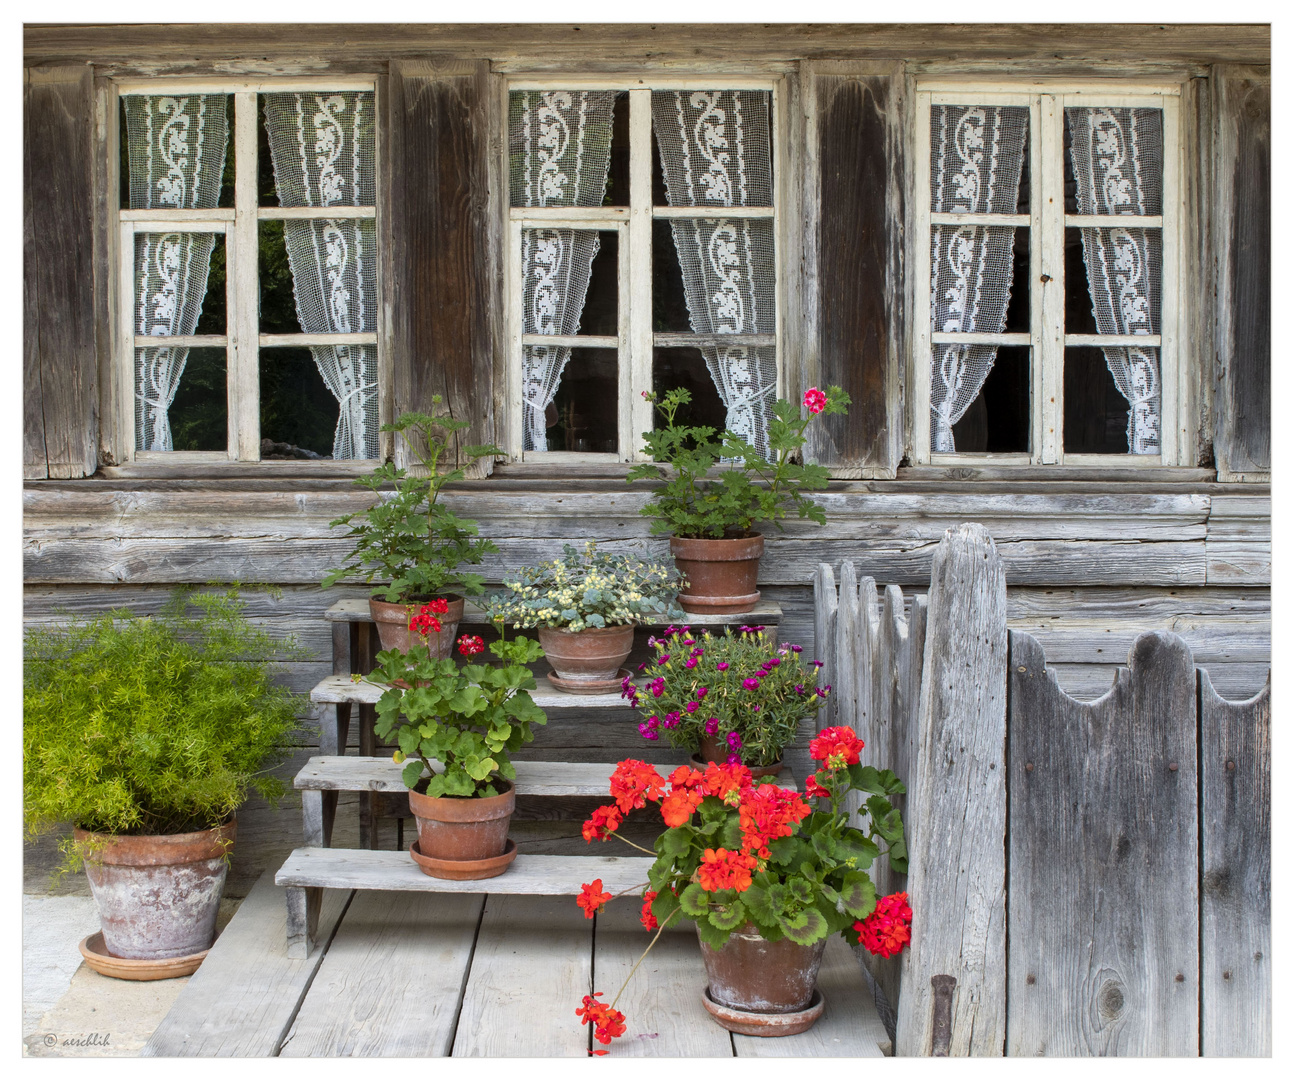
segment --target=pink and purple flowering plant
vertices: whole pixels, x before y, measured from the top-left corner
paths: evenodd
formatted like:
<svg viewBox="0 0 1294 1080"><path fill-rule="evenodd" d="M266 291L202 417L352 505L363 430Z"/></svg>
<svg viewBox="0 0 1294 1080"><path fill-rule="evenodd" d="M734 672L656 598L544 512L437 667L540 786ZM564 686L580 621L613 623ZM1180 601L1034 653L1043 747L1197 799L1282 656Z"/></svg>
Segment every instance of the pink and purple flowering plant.
<svg viewBox="0 0 1294 1080"><path fill-rule="evenodd" d="M663 736L675 747L698 753L703 737L715 740L728 762L755 767L779 761L783 748L794 740L800 721L819 709L831 687L817 687L818 667L802 661L800 646L779 645L759 626L745 626L735 633L727 628L722 636L706 633L693 635L687 626L667 629L663 637L648 639L657 654L654 663L643 664L639 671L654 676L641 687L626 677L621 692L644 717L638 728L644 739L655 742Z"/></svg>

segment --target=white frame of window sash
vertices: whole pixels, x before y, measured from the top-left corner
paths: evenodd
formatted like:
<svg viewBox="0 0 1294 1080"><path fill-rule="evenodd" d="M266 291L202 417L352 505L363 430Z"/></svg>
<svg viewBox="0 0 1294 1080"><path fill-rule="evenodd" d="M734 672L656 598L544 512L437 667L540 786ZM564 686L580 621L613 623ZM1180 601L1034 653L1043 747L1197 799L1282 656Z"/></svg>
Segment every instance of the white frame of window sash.
<svg viewBox="0 0 1294 1080"><path fill-rule="evenodd" d="M376 219L380 246L382 226L380 181L374 207L262 207L258 205L259 93L362 90L378 94L377 76L309 78L117 79L117 97L144 94L231 94L234 98L234 125L230 135L235 158L234 207L189 210L117 209L119 274L117 335L126 373L120 384L119 421L123 429L120 443L130 461L162 464L260 461L259 353L262 348L319 345L375 345L377 350L379 414L384 405L385 349L381 333L323 334L263 334L259 327L259 225L264 220L363 218ZM134 334L134 233L187 231L220 233L226 236L226 334L182 338L150 337L143 339L147 346L160 347L171 344L225 348L228 428L227 451L141 451L135 449L134 412L134 351L139 340ZM329 461L292 461L291 465L309 468L370 465L363 460ZM382 158L382 132L379 124L375 133L378 169ZM382 289L379 273L377 309L381 325ZM109 151L119 153L119 131ZM120 113L114 102L114 127Z"/></svg>
<svg viewBox="0 0 1294 1080"><path fill-rule="evenodd" d="M507 408L505 447L511 460L551 463L628 462L649 460L641 448L641 433L653 427L653 409L640 392L651 389L653 352L656 345L689 345L707 338L690 332L658 333L652 332L652 226L656 219L733 217L768 218L775 224L775 332L768 343L777 347L777 394L784 397L786 372L783 319L785 310L784 247L781 210L788 180L785 154L785 88L782 76L754 77L717 73L712 77L693 75L685 77L630 75L517 75L506 78L503 94L504 114L511 90L615 90L629 93L629 206L562 208L509 207L505 285L507 300ZM535 227L594 229L618 233L618 333L616 339L619 384L617 453L524 451L521 386L522 344L555 344L611 348L613 338L522 336L521 230ZM672 90L766 90L772 92L773 114L771 128L774 178L772 207L676 207L652 205L651 91ZM502 176L509 176L506 139L502 148ZM737 343L742 336L724 336L724 340Z"/></svg>
<svg viewBox="0 0 1294 1080"><path fill-rule="evenodd" d="M914 163L914 280L911 431L913 464L957 465L1054 464L1079 467L1144 466L1191 464L1178 458L1187 441L1178 437L1188 424L1179 388L1178 285L1183 273L1180 234L1183 166L1178 84L1076 83L1060 81L1005 85L1001 81L918 79ZM1065 214L1063 196L1063 130L1065 106L1094 105L1159 108L1163 113L1164 162L1162 215L1141 218L1122 215L1112 218ZM930 228L936 220L944 224L972 220L978 224L1013 225L1030 229L1030 333L946 334L932 332L930 301ZM933 214L930 209L930 108L941 104L1016 105L1030 108L1029 154L1030 202L1028 215ZM931 348L945 341L1031 347L1030 453L933 453L930 447ZM1076 454L1063 452L1063 370L1065 346L1118 344L1160 347L1161 416L1160 455ZM1064 333L1064 229L1112 224L1160 227L1162 236L1161 335L1079 335Z"/></svg>

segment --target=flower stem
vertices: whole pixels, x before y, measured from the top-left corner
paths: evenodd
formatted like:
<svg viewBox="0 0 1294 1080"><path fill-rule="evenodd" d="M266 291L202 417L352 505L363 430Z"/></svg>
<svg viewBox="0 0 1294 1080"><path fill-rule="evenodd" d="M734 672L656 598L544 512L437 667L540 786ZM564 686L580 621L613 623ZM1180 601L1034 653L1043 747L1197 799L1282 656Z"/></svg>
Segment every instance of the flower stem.
<svg viewBox="0 0 1294 1080"><path fill-rule="evenodd" d="M657 942L664 930L675 916L681 913L681 908L678 908L667 917L664 922L660 924L654 937L632 969L611 1003L610 1007L614 1009L620 997L640 965Z"/></svg>

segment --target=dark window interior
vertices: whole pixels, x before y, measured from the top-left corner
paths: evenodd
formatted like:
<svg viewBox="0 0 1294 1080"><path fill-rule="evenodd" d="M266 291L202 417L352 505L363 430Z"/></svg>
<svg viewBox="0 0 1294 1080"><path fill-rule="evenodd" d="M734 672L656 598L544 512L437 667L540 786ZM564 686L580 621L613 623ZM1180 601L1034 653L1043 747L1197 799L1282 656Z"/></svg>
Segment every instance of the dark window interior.
<svg viewBox="0 0 1294 1080"><path fill-rule="evenodd" d="M619 235L614 231L600 231L599 235L600 247L592 265L589 285L581 315L578 332L584 335L600 335L615 336L618 332L618 250Z"/></svg>
<svg viewBox="0 0 1294 1080"><path fill-rule="evenodd" d="M259 354L261 454L263 460L290 460L332 457L334 436L339 414L338 403L323 381L309 347L261 349Z"/></svg>
<svg viewBox="0 0 1294 1080"><path fill-rule="evenodd" d="M275 334L302 333L296 307L292 276L284 236L284 222L280 220L259 221L258 244L258 266L260 301L259 328L261 333Z"/></svg>
<svg viewBox="0 0 1294 1080"><path fill-rule="evenodd" d="M611 151L606 194L603 201L603 206L629 206L629 174L629 94L623 91L617 94L614 107Z"/></svg>
<svg viewBox="0 0 1294 1080"><path fill-rule="evenodd" d="M691 393L691 402L679 410L675 421L684 426L710 426L719 434L726 426L726 411L699 349L692 347L679 348L656 348L653 353L653 392L661 397L670 389L683 388ZM654 428L662 424L658 414L654 420Z"/></svg>
<svg viewBox="0 0 1294 1080"><path fill-rule="evenodd" d="M659 218L653 222L652 239L652 324L654 332L692 332L680 263L674 240L671 222Z"/></svg>
<svg viewBox="0 0 1294 1080"><path fill-rule="evenodd" d="M619 390L617 354L613 349L573 348L554 399L547 411L547 448L551 451L614 453L618 452L618 412Z"/></svg>
<svg viewBox="0 0 1294 1080"><path fill-rule="evenodd" d="M1030 230L1026 227L1015 228L1013 248L1013 273L1004 331L1010 333L1030 333L1031 276L1030 271Z"/></svg>
<svg viewBox="0 0 1294 1080"><path fill-rule="evenodd" d="M980 393L960 421L952 426L956 452L990 453L1030 452L1030 349L1026 347L999 347L994 364Z"/></svg>
<svg viewBox="0 0 1294 1080"><path fill-rule="evenodd" d="M173 449L177 451L225 451L227 447L227 416L226 351L221 348L191 348L173 401L168 411Z"/></svg>
<svg viewBox="0 0 1294 1080"><path fill-rule="evenodd" d="M1069 347L1065 350L1064 373L1064 415L1063 446L1066 453L1111 454L1127 454L1129 450L1127 438L1128 404L1119 391L1106 363L1103 351L1096 347Z"/></svg>
<svg viewBox="0 0 1294 1080"><path fill-rule="evenodd" d="M217 234L212 252L208 276L207 288L198 322L195 328L195 334L225 334L227 327L226 284L227 280L226 247L224 234Z"/></svg>

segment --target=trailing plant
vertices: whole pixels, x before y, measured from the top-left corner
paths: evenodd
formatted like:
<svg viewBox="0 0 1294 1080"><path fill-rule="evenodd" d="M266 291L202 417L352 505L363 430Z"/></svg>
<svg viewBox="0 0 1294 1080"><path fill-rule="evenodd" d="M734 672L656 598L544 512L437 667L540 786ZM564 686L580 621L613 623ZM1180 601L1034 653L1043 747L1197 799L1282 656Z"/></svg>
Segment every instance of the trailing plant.
<svg viewBox="0 0 1294 1080"><path fill-rule="evenodd" d="M911 910L905 892L878 899L867 870L883 852L896 871L907 872L907 857L901 817L888 798L906 790L894 772L859 765L863 743L849 726L824 729L809 745L819 769L807 782L805 797L772 781L752 782L748 768L739 764L710 764L704 773L687 767L676 768L667 781L651 766L633 759L619 763L609 782L614 803L598 808L582 829L587 842L603 841L615 834L628 813L656 802L667 827L656 842L640 917L645 929L657 932L643 956L675 920L694 920L702 942L720 949L734 930L749 925L770 942L785 938L807 947L837 932L851 945L859 944L881 956L894 956L910 941ZM623 988L609 1004L596 1001L600 994L586 995L577 1013L604 1045L625 1030L624 1015L614 1008ZM598 879L582 886L577 902L590 918L613 898ZM846 796L855 790L866 797L858 813L864 828L850 826Z"/></svg>
<svg viewBox="0 0 1294 1080"><path fill-rule="evenodd" d="M485 589L481 575L461 572L459 566L480 564L484 555L498 551L492 540L480 538L477 523L454 515L440 500L441 493L449 485L465 478L461 466L441 471L441 464L450 454L455 435L471 425L450 416L408 412L380 430L402 434L410 451L429 475L419 478L388 461L354 483L376 493L378 500L365 511L345 515L330 522L330 527L348 526L347 538L355 542L345 565L328 573L322 582L325 589L352 575L374 584L373 597L394 603L410 603L450 591L478 596ZM471 460L501 453L494 445L463 447L461 454ZM395 487L395 495L386 497L381 490L389 484ZM442 402L438 395L431 399L436 406Z"/></svg>
<svg viewBox="0 0 1294 1080"><path fill-rule="evenodd" d="M516 772L508 755L533 739L532 726L546 724L546 717L529 693L537 686L532 673L526 666L545 655L535 640L519 637L511 641L501 639L488 646L500 664L467 663L460 667L452 658L432 659L426 645L415 645L406 653L388 649L377 654L374 679L390 684L377 703L376 734L397 740L396 762L405 764L402 776L405 786L431 796L489 797L500 794L496 779L515 780ZM440 624L427 604L411 626L418 633L439 632ZM466 657L480 654L485 647L481 637L464 635L457 640L460 653Z"/></svg>
<svg viewBox="0 0 1294 1080"><path fill-rule="evenodd" d="M595 542L588 541L582 553L569 544L564 545L564 558L517 570L514 577L503 581L509 592L491 596L489 611L494 618L502 617L519 628L558 628L576 632L592 628L680 619L685 615L675 602L678 591L688 583L672 566L597 551Z"/></svg>
<svg viewBox="0 0 1294 1080"><path fill-rule="evenodd" d="M272 802L283 793L283 784L266 770L287 757L305 701L274 681L272 661L304 655L291 640L277 640L245 619L237 590L192 595L180 589L153 618L121 610L28 631L24 653L24 824L32 836L68 821L90 831L123 835L172 834L213 828L224 822L253 789ZM73 857L66 870L78 864L71 844L63 845Z"/></svg>
<svg viewBox="0 0 1294 1080"><path fill-rule="evenodd" d="M823 525L826 513L806 492L825 490L830 475L825 467L795 461L807 441L805 431L818 414L844 414L851 398L839 387L833 386L824 393L815 387L805 392L803 400L804 415L790 402L780 399L774 404L767 434L772 460L767 459L745 439L729 430L718 434L713 427L678 424L678 410L691 401L690 391L678 387L660 396L644 391L665 423L642 436L653 463L638 464L627 473L627 480L652 479L662 481L640 513L652 519L651 534L670 534L683 538L738 538L750 535L755 522L770 522L778 526L793 508L799 516ZM710 474L722 462L726 467Z"/></svg>
<svg viewBox="0 0 1294 1080"><path fill-rule="evenodd" d="M816 685L821 662L802 663L800 645L774 645L759 626L744 626L735 634L727 627L721 637L707 632L695 635L685 626L668 628L663 637L648 639L657 655L638 669L648 679L641 690L629 677L622 684L622 693L638 711L649 714L639 726L641 736L656 742L663 733L672 746L696 753L704 736L712 737L728 750L727 762L759 767L775 763L795 737L801 720L815 713L832 687Z"/></svg>

